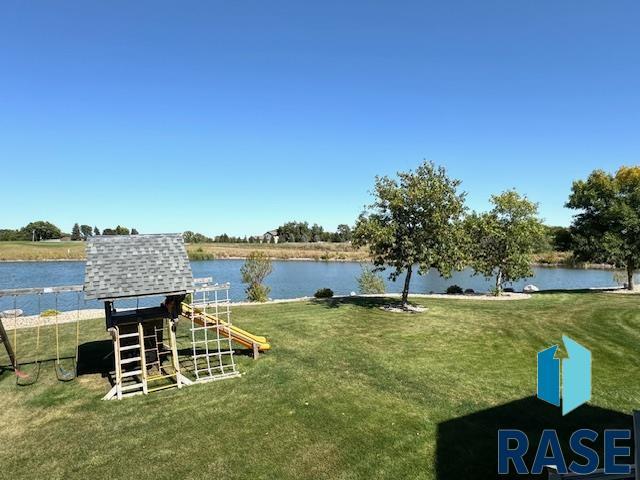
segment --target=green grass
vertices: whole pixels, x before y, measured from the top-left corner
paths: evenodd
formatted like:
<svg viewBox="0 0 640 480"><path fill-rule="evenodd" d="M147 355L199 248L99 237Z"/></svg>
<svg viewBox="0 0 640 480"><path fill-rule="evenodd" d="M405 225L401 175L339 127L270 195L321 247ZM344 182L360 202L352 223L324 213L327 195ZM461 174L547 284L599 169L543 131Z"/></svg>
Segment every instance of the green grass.
<svg viewBox="0 0 640 480"><path fill-rule="evenodd" d="M56 382L52 364L43 364L38 384L18 388L10 370L0 374L0 453L2 478L211 478L228 479L495 478L495 439L498 426L526 428L625 425L639 400L640 298L633 295L582 294L540 294L529 300L498 302L442 300L418 300L430 309L424 314L383 313L375 300L336 300L234 308L234 320L239 326L270 338L273 350L256 361L244 356L238 357L243 377L109 403L99 400L109 387L100 374L85 374L69 384ZM593 397L591 403L564 417L535 397L536 352L560 340L563 332L593 351ZM110 349L102 322L97 321L82 323L82 357L102 355ZM52 330L42 329L43 356L53 356ZM64 351L70 353L73 328L68 324L63 331ZM32 342L34 331L21 331L21 343ZM178 331L183 343L186 339L186 321Z"/></svg>

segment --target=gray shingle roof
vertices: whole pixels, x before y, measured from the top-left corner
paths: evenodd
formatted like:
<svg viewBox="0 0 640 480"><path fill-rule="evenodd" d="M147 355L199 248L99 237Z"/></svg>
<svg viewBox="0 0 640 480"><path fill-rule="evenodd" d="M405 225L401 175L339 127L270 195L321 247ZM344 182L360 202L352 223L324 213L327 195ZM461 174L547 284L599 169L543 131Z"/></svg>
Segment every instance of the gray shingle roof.
<svg viewBox="0 0 640 480"><path fill-rule="evenodd" d="M86 262L84 287L86 299L110 299L158 294L185 292L193 289L193 276L181 234L156 234L158 235L95 236L88 239L86 247Z"/></svg>

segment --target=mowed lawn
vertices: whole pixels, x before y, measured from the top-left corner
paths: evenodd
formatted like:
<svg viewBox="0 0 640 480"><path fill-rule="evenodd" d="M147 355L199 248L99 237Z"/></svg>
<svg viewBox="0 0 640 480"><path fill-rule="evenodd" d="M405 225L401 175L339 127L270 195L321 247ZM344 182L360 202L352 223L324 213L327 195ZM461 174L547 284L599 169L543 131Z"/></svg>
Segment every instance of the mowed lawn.
<svg viewBox="0 0 640 480"><path fill-rule="evenodd" d="M430 310L420 314L389 313L378 309L380 301L355 299L269 305L233 308L234 323L255 333L268 336L274 350L255 361L246 356L237 357L243 377L110 402L100 400L110 385L98 374L85 374L70 383L56 382L52 364L43 364L38 384L18 388L11 370L0 374L0 478L30 478L207 478L234 479L495 478L497 428L518 427L525 429L621 426L630 427L629 413L640 405L640 297L599 293L568 294L539 294L528 300L505 302L415 299ZM562 418L558 409L535 399L536 352L560 341L564 333L593 351L593 397L591 403ZM93 354L102 356L109 347L102 320L81 323L84 363ZM43 329L44 355L52 356L52 332ZM69 351L72 330L65 326L65 349ZM22 342L32 342L34 332L23 332ZM182 322L179 333L185 343L187 322Z"/></svg>

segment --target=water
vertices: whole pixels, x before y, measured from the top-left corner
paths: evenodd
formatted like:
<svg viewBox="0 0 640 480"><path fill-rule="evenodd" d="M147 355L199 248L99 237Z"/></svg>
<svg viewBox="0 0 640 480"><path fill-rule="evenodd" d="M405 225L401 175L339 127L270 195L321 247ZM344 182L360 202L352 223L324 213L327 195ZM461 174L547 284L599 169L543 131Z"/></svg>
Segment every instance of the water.
<svg viewBox="0 0 640 480"><path fill-rule="evenodd" d="M361 273L360 263L347 262L274 261L272 274L267 278L266 284L271 288L270 297L275 299L311 296L318 288L330 287L336 295L357 291L356 277ZM84 279L84 262L10 262L0 263L0 289L82 284ZM532 278L517 282L512 286L518 290L528 283L532 283L543 289L574 289L615 286L612 270L591 269L544 268L536 267ZM456 284L465 289L471 288L477 291L488 291L493 282L480 276L473 276L470 270L454 273L451 279L444 279L434 271L425 276L414 275L411 284L411 293L444 292L449 285ZM198 277L213 277L214 282L231 282L230 295L233 301L245 299L244 286L241 282L240 271L243 260L192 261L193 276ZM57 310L74 310L78 304L76 294L64 294L59 296ZM28 314L38 313L37 297L21 297L16 305ZM388 292L401 292L404 276L395 282L385 280ZM56 308L52 295L42 295L40 310ZM102 308L102 302L80 300L80 308ZM0 298L0 311L13 308L13 298ZM159 298L140 299L140 305L155 305L159 303ZM135 300L119 301L118 306L135 306Z"/></svg>

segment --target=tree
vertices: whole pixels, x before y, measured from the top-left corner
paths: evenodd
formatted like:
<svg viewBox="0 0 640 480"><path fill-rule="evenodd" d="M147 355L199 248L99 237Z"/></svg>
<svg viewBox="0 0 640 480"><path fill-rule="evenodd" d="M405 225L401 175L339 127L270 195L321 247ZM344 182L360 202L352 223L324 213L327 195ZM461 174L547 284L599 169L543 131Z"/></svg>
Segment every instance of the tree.
<svg viewBox="0 0 640 480"><path fill-rule="evenodd" d="M600 170L593 171L586 180L573 181L572 192L565 207L580 211L575 215L571 229L574 255L577 260L608 263L626 270L627 276L627 289L634 290L634 273L640 264L640 167L621 167L614 175Z"/></svg>
<svg viewBox="0 0 640 480"><path fill-rule="evenodd" d="M131 235L139 235L139 231L138 233L137 229L133 228L131 230Z"/></svg>
<svg viewBox="0 0 640 480"><path fill-rule="evenodd" d="M84 239L86 239L92 235L92 229L90 225L86 225L84 224L80 226L80 230Z"/></svg>
<svg viewBox="0 0 640 480"><path fill-rule="evenodd" d="M350 226L346 224L340 224L339 226L338 224L336 235L337 233L337 241L342 242L348 242L352 240L352 232Z"/></svg>
<svg viewBox="0 0 640 480"><path fill-rule="evenodd" d="M55 225L46 221L37 221L30 223L21 229L20 233L22 238L37 241L51 239L58 239L62 237L62 231Z"/></svg>
<svg viewBox="0 0 640 480"><path fill-rule="evenodd" d="M72 241L77 241L82 240L82 236L79 224L75 223L73 226L72 230L71 237L70 237Z"/></svg>
<svg viewBox="0 0 640 480"><path fill-rule="evenodd" d="M314 223L311 228L309 234L309 238L311 242L318 242L322 241L324 231L323 227L319 226L318 224Z"/></svg>
<svg viewBox="0 0 640 480"><path fill-rule="evenodd" d="M100 235L100 231L97 226L94 226L93 233L93 234L97 236L98 235Z"/></svg>
<svg viewBox="0 0 640 480"><path fill-rule="evenodd" d="M477 274L481 274L488 278L495 277L494 294L501 295L505 283L532 276L531 264L532 256L544 235L545 229L537 215L537 205L512 190L491 197L490 201L494 206L491 211L480 214L474 213L468 217L465 223L470 244L470 265Z"/></svg>
<svg viewBox="0 0 640 480"><path fill-rule="evenodd" d="M125 227L118 225L117 225L115 229L115 234L118 235L129 235L130 233L129 229Z"/></svg>
<svg viewBox="0 0 640 480"><path fill-rule="evenodd" d="M360 293L365 294L380 294L385 293L385 286L383 278L378 275L373 268L371 268L365 265L362 265L362 272L356 279L359 286Z"/></svg>
<svg viewBox="0 0 640 480"><path fill-rule="evenodd" d="M116 231L114 229L108 228L104 228L102 232L102 235L116 235Z"/></svg>
<svg viewBox="0 0 640 480"><path fill-rule="evenodd" d="M385 265L391 267L390 279L395 280L404 272L406 273L402 294L402 308L407 308L410 282L414 266L418 265L418 274L427 274L431 268L438 270L442 276L449 277L454 269L464 268L464 233L461 222L465 210L464 203L465 194L457 191L461 181L448 178L444 167L437 167L431 162L425 162L414 171L398 172L398 180L385 177L376 177L374 190L375 200L358 218L354 231L354 246L368 245L376 270L383 270Z"/></svg>
<svg viewBox="0 0 640 480"><path fill-rule="evenodd" d="M272 271L272 263L268 256L263 252L257 251L252 251L241 268L242 282L248 285L246 291L248 300L255 302L262 302L267 301L270 288L262 284L264 280Z"/></svg>

